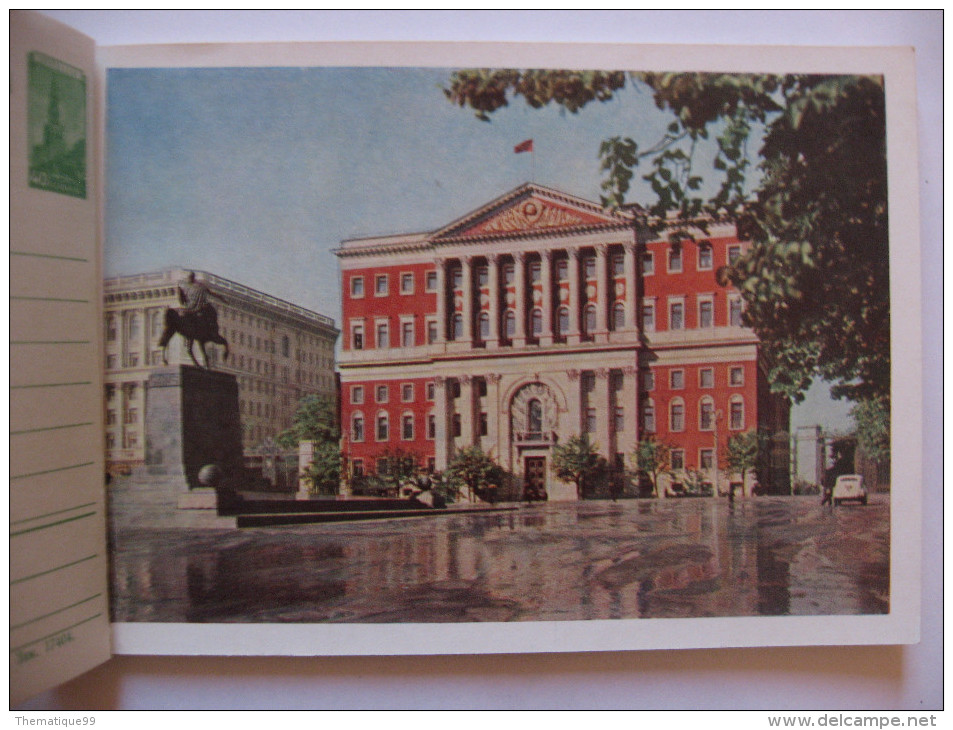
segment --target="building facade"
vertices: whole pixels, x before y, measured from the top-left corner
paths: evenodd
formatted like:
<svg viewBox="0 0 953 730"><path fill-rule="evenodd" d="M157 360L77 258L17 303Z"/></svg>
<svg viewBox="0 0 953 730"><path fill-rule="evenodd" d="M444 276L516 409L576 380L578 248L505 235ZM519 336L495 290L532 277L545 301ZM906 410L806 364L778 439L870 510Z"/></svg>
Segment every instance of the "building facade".
<svg viewBox="0 0 953 730"><path fill-rule="evenodd" d="M339 332L333 319L213 274L196 271L196 279L203 282L218 299L212 299L218 313L219 330L229 343L230 356L223 361L223 348L212 344L205 346L212 366L217 370L234 374L238 379L244 453L253 455L262 445L289 426L299 400L310 393L336 398L335 345ZM104 281L106 459L110 466L135 466L145 462L145 436L146 382L152 370L164 366L158 342L163 330L165 308L180 306L176 289L186 281L187 270L173 269L159 272L112 278ZM167 355L169 364L192 364L182 337L173 337ZM197 343L193 349L200 364L201 356Z"/></svg>
<svg viewBox="0 0 953 730"><path fill-rule="evenodd" d="M714 224L688 238L667 231L653 236L637 229L635 210L605 211L600 205L529 183L434 232L348 240L337 251L342 269L343 337L340 363L343 448L353 475L380 472L395 449L414 454L420 466L443 471L457 448L476 444L518 478L527 490L544 490L550 499L573 498L576 489L557 480L551 470L552 447L573 435L586 434L611 465L628 469L638 441L651 437L671 445L673 481L690 481L694 474L713 484L726 478L716 470L729 436L756 429L787 430L788 406L768 393L756 336L741 323L742 299L718 272L747 248L730 225ZM786 473L788 455L777 456Z"/></svg>

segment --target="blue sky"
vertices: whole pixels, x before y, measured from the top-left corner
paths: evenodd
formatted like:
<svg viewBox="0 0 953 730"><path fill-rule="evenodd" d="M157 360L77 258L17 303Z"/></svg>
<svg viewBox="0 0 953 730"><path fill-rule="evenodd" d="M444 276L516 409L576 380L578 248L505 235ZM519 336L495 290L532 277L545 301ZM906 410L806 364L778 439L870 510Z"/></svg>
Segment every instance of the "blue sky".
<svg viewBox="0 0 953 730"><path fill-rule="evenodd" d="M136 273L177 266L207 270L340 319L340 282L334 249L344 238L434 230L534 177L530 154L513 154L513 146L530 137L535 141L535 181L590 200L598 200L601 179L597 147L606 136L627 135L646 147L659 139L671 119L656 110L648 93L627 87L614 101L589 105L576 115L553 108L532 111L520 99L482 123L471 112L448 103L441 90L451 75L448 69L300 68L207 68L199 69L109 69L108 86L105 276ZM847 425L841 408L832 408L822 392L810 409L798 409L792 424L823 422L840 429ZM630 200L650 203L650 191L637 177Z"/></svg>

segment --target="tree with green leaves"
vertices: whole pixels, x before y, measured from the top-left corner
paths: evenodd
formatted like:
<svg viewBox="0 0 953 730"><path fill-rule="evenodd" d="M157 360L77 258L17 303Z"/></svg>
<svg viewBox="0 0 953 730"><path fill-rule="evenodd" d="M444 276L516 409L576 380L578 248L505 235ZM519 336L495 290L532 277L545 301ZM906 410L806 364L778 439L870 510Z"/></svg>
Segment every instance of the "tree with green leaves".
<svg viewBox="0 0 953 730"><path fill-rule="evenodd" d="M686 236L704 234L710 221L731 220L753 245L725 274L746 299L745 320L761 338L772 389L798 402L817 375L834 384L833 395L860 401L889 398L890 366L885 97L882 77L857 75L661 73L626 73L618 71L473 69L454 72L444 93L452 103L473 108L481 120L520 96L534 109L553 103L575 114L591 102L615 99L626 85L650 92L657 107L673 117L663 137L647 142L621 136L603 141L599 151L605 173L603 203L611 207L624 205L636 168L642 167L656 198L639 223L681 227ZM699 159L703 150L713 150L702 171Z"/></svg>
<svg viewBox="0 0 953 730"><path fill-rule="evenodd" d="M471 502L479 489L486 487L497 472L497 466L490 456L483 452L479 445L474 445L456 450L444 474L444 478L451 483L455 482L465 485L468 491Z"/></svg>
<svg viewBox="0 0 953 730"><path fill-rule="evenodd" d="M309 485L309 490L312 494L329 495L337 494L339 488L341 476L341 458L339 446L332 442L323 442L315 444L312 456L312 460L301 476Z"/></svg>
<svg viewBox="0 0 953 730"><path fill-rule="evenodd" d="M671 446L667 443L650 437L638 442L635 450L630 457L637 471L643 472L650 478L654 495L658 497L658 480L661 475L671 472Z"/></svg>
<svg viewBox="0 0 953 730"><path fill-rule="evenodd" d="M590 479L601 473L604 467L599 456L597 446L590 442L587 435L570 436L565 442L554 445L552 452L552 468L556 476L562 481L575 483L578 498L582 499L585 483Z"/></svg>
<svg viewBox="0 0 953 730"><path fill-rule="evenodd" d="M889 463L891 451L889 419L889 405L884 397L867 400L857 404L852 409L850 414L854 422L857 445L863 454L876 462Z"/></svg>
<svg viewBox="0 0 953 730"><path fill-rule="evenodd" d="M292 420L292 426L278 435L277 440L278 444L284 448L297 448L299 441L312 441L316 444L328 442L337 443L340 437L340 433L334 401L326 396L309 395L302 398L299 402Z"/></svg>
<svg viewBox="0 0 953 730"><path fill-rule="evenodd" d="M341 476L341 455L339 442L340 432L337 421L337 415L333 400L325 396L309 395L300 400L292 420L292 426L278 435L276 440L279 446L288 449L297 449L301 441L313 441L313 453L312 460L301 476L310 486L310 492L321 494L336 494L339 488Z"/></svg>
<svg viewBox="0 0 953 730"><path fill-rule="evenodd" d="M728 440L726 450L723 457L723 465L729 474L740 474L742 483L744 483L749 472L756 470L763 453L762 446L765 438L756 431L752 431L732 435Z"/></svg>
<svg viewBox="0 0 953 730"><path fill-rule="evenodd" d="M414 477L417 472L419 457L415 452L403 449L398 446L389 446L378 454L378 462L384 466L383 470L378 472L377 476L384 481L391 484L394 491L399 493L401 484Z"/></svg>

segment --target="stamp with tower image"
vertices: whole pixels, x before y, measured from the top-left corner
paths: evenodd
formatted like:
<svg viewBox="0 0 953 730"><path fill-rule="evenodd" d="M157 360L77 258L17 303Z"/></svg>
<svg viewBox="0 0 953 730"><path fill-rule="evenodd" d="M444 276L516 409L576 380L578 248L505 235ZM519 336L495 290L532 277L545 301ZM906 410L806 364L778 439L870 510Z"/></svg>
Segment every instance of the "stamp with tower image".
<svg viewBox="0 0 953 730"><path fill-rule="evenodd" d="M31 187L85 199L87 195L86 141L87 137L87 77L81 70L39 52L31 52L28 57L28 127L29 183Z"/></svg>

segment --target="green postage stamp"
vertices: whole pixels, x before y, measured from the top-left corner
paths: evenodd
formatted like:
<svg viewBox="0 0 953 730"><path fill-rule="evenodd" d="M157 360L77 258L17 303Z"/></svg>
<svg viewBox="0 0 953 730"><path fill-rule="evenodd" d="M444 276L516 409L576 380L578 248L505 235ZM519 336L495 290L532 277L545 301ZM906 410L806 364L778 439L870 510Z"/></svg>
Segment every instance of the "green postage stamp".
<svg viewBox="0 0 953 730"><path fill-rule="evenodd" d="M86 141L87 134L86 111L87 107L86 76L81 70L38 52L31 52L28 57L28 133L29 183L32 187L86 199L87 186Z"/></svg>

